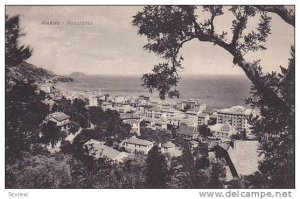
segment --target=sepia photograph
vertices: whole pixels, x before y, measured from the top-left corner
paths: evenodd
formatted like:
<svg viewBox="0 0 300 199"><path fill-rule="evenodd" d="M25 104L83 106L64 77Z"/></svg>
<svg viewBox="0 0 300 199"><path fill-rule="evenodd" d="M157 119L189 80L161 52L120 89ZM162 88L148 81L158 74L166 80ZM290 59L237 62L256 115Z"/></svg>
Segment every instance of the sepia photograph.
<svg viewBox="0 0 300 199"><path fill-rule="evenodd" d="M5 5L5 189L203 189L295 189L295 5ZM200 192L198 198L210 197L207 192Z"/></svg>

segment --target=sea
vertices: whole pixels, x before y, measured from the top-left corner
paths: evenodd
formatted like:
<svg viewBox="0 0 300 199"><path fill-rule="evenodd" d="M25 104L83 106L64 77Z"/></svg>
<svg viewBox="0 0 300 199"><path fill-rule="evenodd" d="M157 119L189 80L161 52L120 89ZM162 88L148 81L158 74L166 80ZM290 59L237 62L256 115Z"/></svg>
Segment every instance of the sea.
<svg viewBox="0 0 300 199"><path fill-rule="evenodd" d="M238 105L246 106L245 101L246 98L250 97L250 89L251 83L245 75L186 75L182 76L177 89L180 93L179 99L166 99L167 101L176 102L185 99L195 98L199 99L200 103L204 103L209 107L217 108ZM104 75L83 75L85 76L73 77L75 82L64 83L64 87L67 89L77 91L84 91L86 90L99 91L103 94L107 93L111 96L119 95L132 96L138 96L143 95L158 99L158 92L149 93L145 88L141 86L142 84L141 76L136 75L128 76Z"/></svg>

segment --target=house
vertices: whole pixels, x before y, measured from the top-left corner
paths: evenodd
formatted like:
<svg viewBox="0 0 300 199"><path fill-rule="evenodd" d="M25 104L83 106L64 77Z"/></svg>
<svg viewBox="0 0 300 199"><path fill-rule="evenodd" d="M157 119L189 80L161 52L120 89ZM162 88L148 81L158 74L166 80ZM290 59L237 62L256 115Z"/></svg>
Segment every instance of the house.
<svg viewBox="0 0 300 199"><path fill-rule="evenodd" d="M229 138L233 135L235 135L237 133L236 129L229 124L228 123L226 124L217 124L210 126L209 127L211 131L212 135L218 138L228 139Z"/></svg>
<svg viewBox="0 0 300 199"><path fill-rule="evenodd" d="M61 131L70 129L70 116L69 116L62 112L55 112L53 113L52 113L47 116L47 120L50 121L55 122L58 127L59 127Z"/></svg>
<svg viewBox="0 0 300 199"><path fill-rule="evenodd" d="M40 90L44 91L44 92L49 94L50 93L52 92L53 88L53 86L51 84L47 83L40 85Z"/></svg>
<svg viewBox="0 0 300 199"><path fill-rule="evenodd" d="M209 147L210 159L217 158L224 158L226 162L227 171L230 171L229 173L227 172L227 180L231 180L234 176L235 177L246 175L250 175L258 171L258 162L263 158L259 156L258 147L258 141L245 141L237 140L233 142L212 142ZM210 153L214 151L214 155Z"/></svg>
<svg viewBox="0 0 300 199"><path fill-rule="evenodd" d="M106 158L114 161L121 162L125 159L124 158L128 157L129 153L123 152L118 151L112 148L107 146L96 140L92 139L88 141L83 145L88 149L88 151L89 155L93 156L98 159L101 157L105 157Z"/></svg>
<svg viewBox="0 0 300 199"><path fill-rule="evenodd" d="M126 101L125 96L118 95L114 97L114 102L117 104L121 104L125 102Z"/></svg>
<svg viewBox="0 0 300 199"><path fill-rule="evenodd" d="M176 145L170 141L167 142L163 144L162 144L161 148L161 152L163 153L167 153L172 157L177 157L182 155L182 151L177 148L176 149Z"/></svg>
<svg viewBox="0 0 300 199"><path fill-rule="evenodd" d="M190 111L186 112L185 118L181 121L188 126L195 127L199 126L198 125L198 113L193 111Z"/></svg>
<svg viewBox="0 0 300 199"><path fill-rule="evenodd" d="M155 120L151 118L143 118L143 122L145 125L145 127L153 129L155 129Z"/></svg>
<svg viewBox="0 0 300 199"><path fill-rule="evenodd" d="M122 121L126 124L128 124L132 127L131 128L132 133L136 133L139 137L140 133L140 120L138 119L126 119Z"/></svg>
<svg viewBox="0 0 300 199"><path fill-rule="evenodd" d="M168 126L166 121L158 120L160 121L156 121L155 124L155 128L158 129L163 130L167 130Z"/></svg>
<svg viewBox="0 0 300 199"><path fill-rule="evenodd" d="M207 113L199 113L198 116L198 126L201 125L207 125L210 117L209 116Z"/></svg>
<svg viewBox="0 0 300 199"><path fill-rule="evenodd" d="M190 139L194 139L198 137L198 133L196 128L194 127L189 126L185 125L181 124L183 125L180 125L176 132L176 136L177 135L184 138Z"/></svg>
<svg viewBox="0 0 300 199"><path fill-rule="evenodd" d="M209 158L211 162L215 161L217 159L224 159L226 163L225 167L226 173L226 179L229 181L233 179L234 178L239 177L236 168L231 159L228 153L228 150L232 147L231 143L224 143L212 142L209 147Z"/></svg>
<svg viewBox="0 0 300 199"><path fill-rule="evenodd" d="M95 97L89 97L89 105L90 107L97 106L98 106L98 99Z"/></svg>
<svg viewBox="0 0 300 199"><path fill-rule="evenodd" d="M103 102L101 105L102 109L105 111L109 109L112 109L113 108L111 103L107 102Z"/></svg>
<svg viewBox="0 0 300 199"><path fill-rule="evenodd" d="M127 151L136 152L141 152L145 154L149 154L147 153L153 148L154 142L150 142L150 141L137 138L134 136L130 138L126 140L125 140L123 144L125 148Z"/></svg>

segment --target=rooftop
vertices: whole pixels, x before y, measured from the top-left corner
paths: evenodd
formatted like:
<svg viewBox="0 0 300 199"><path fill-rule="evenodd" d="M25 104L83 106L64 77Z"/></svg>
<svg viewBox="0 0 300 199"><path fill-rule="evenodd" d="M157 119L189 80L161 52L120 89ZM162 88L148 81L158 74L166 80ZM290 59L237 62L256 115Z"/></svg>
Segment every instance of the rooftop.
<svg viewBox="0 0 300 199"><path fill-rule="evenodd" d="M246 109L245 107L241 106L233 106L233 107L225 109L218 110L217 112L220 113L238 114L241 115L249 115L253 112L252 111L251 109Z"/></svg>
<svg viewBox="0 0 300 199"><path fill-rule="evenodd" d="M125 139L125 143L129 143L134 144L146 146L153 144L154 143L147 140L140 139L135 137L132 137L130 138L126 140Z"/></svg>
<svg viewBox="0 0 300 199"><path fill-rule="evenodd" d="M62 112L55 112L50 114L49 115L49 116L57 121L62 121L70 118L71 117L66 114Z"/></svg>
<svg viewBox="0 0 300 199"><path fill-rule="evenodd" d="M180 125L176 133L179 134L183 135L187 135L192 136L196 134L197 132L195 127L191 127L186 125Z"/></svg>
<svg viewBox="0 0 300 199"><path fill-rule="evenodd" d="M229 124L216 124L208 127L212 130L211 131L221 132L219 131L226 132L231 132L229 131L234 130L232 126Z"/></svg>
<svg viewBox="0 0 300 199"><path fill-rule="evenodd" d="M123 152L118 151L112 148L107 146L96 140L92 139L90 140L84 144L84 145L88 147L89 150L93 150L89 152L91 153L95 153L95 157L97 158L102 157L106 157L112 160L117 160L123 156L125 156L129 155Z"/></svg>
<svg viewBox="0 0 300 199"><path fill-rule="evenodd" d="M136 119L127 119L122 121L126 124L131 124L129 125L140 123L140 121Z"/></svg>
<svg viewBox="0 0 300 199"><path fill-rule="evenodd" d="M161 146L168 148L174 148L175 147L175 143L174 145L171 141L169 141L165 143Z"/></svg>

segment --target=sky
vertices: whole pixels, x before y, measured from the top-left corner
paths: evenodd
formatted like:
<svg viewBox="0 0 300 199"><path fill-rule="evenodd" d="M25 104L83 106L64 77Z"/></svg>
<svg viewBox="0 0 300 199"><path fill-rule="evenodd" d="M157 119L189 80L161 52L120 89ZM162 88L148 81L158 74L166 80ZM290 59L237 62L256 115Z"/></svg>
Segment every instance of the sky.
<svg viewBox="0 0 300 199"><path fill-rule="evenodd" d="M153 66L163 60L152 53L147 52L143 48L147 41L146 37L137 35L137 28L131 24L132 18L137 12L142 10L143 6L6 6L6 14L10 15L20 15L22 31L27 34L21 40L22 43L30 45L33 49L33 54L27 61L37 66L51 70L58 74L69 74L73 72L81 72L88 74L129 75L140 75L150 72ZM182 74L223 74L227 75L244 73L238 66L233 66L232 61L232 56L223 49L210 43L205 43L197 41L191 41L183 46L181 53L184 58ZM294 43L294 28L284 22L281 18L276 15L272 15L271 33L265 45L267 50L254 53L248 53L245 59L250 60L260 59L264 72L279 71L279 65L287 66L287 61L290 56L290 48ZM230 30L232 18L229 12L225 12L223 17L216 17L216 31L228 30L230 35ZM247 31L253 29L257 23L257 19L254 19L248 23ZM61 25L42 25L42 21L53 22L58 21ZM67 25L68 22L86 22L90 25ZM207 15L199 11L199 21Z"/></svg>

